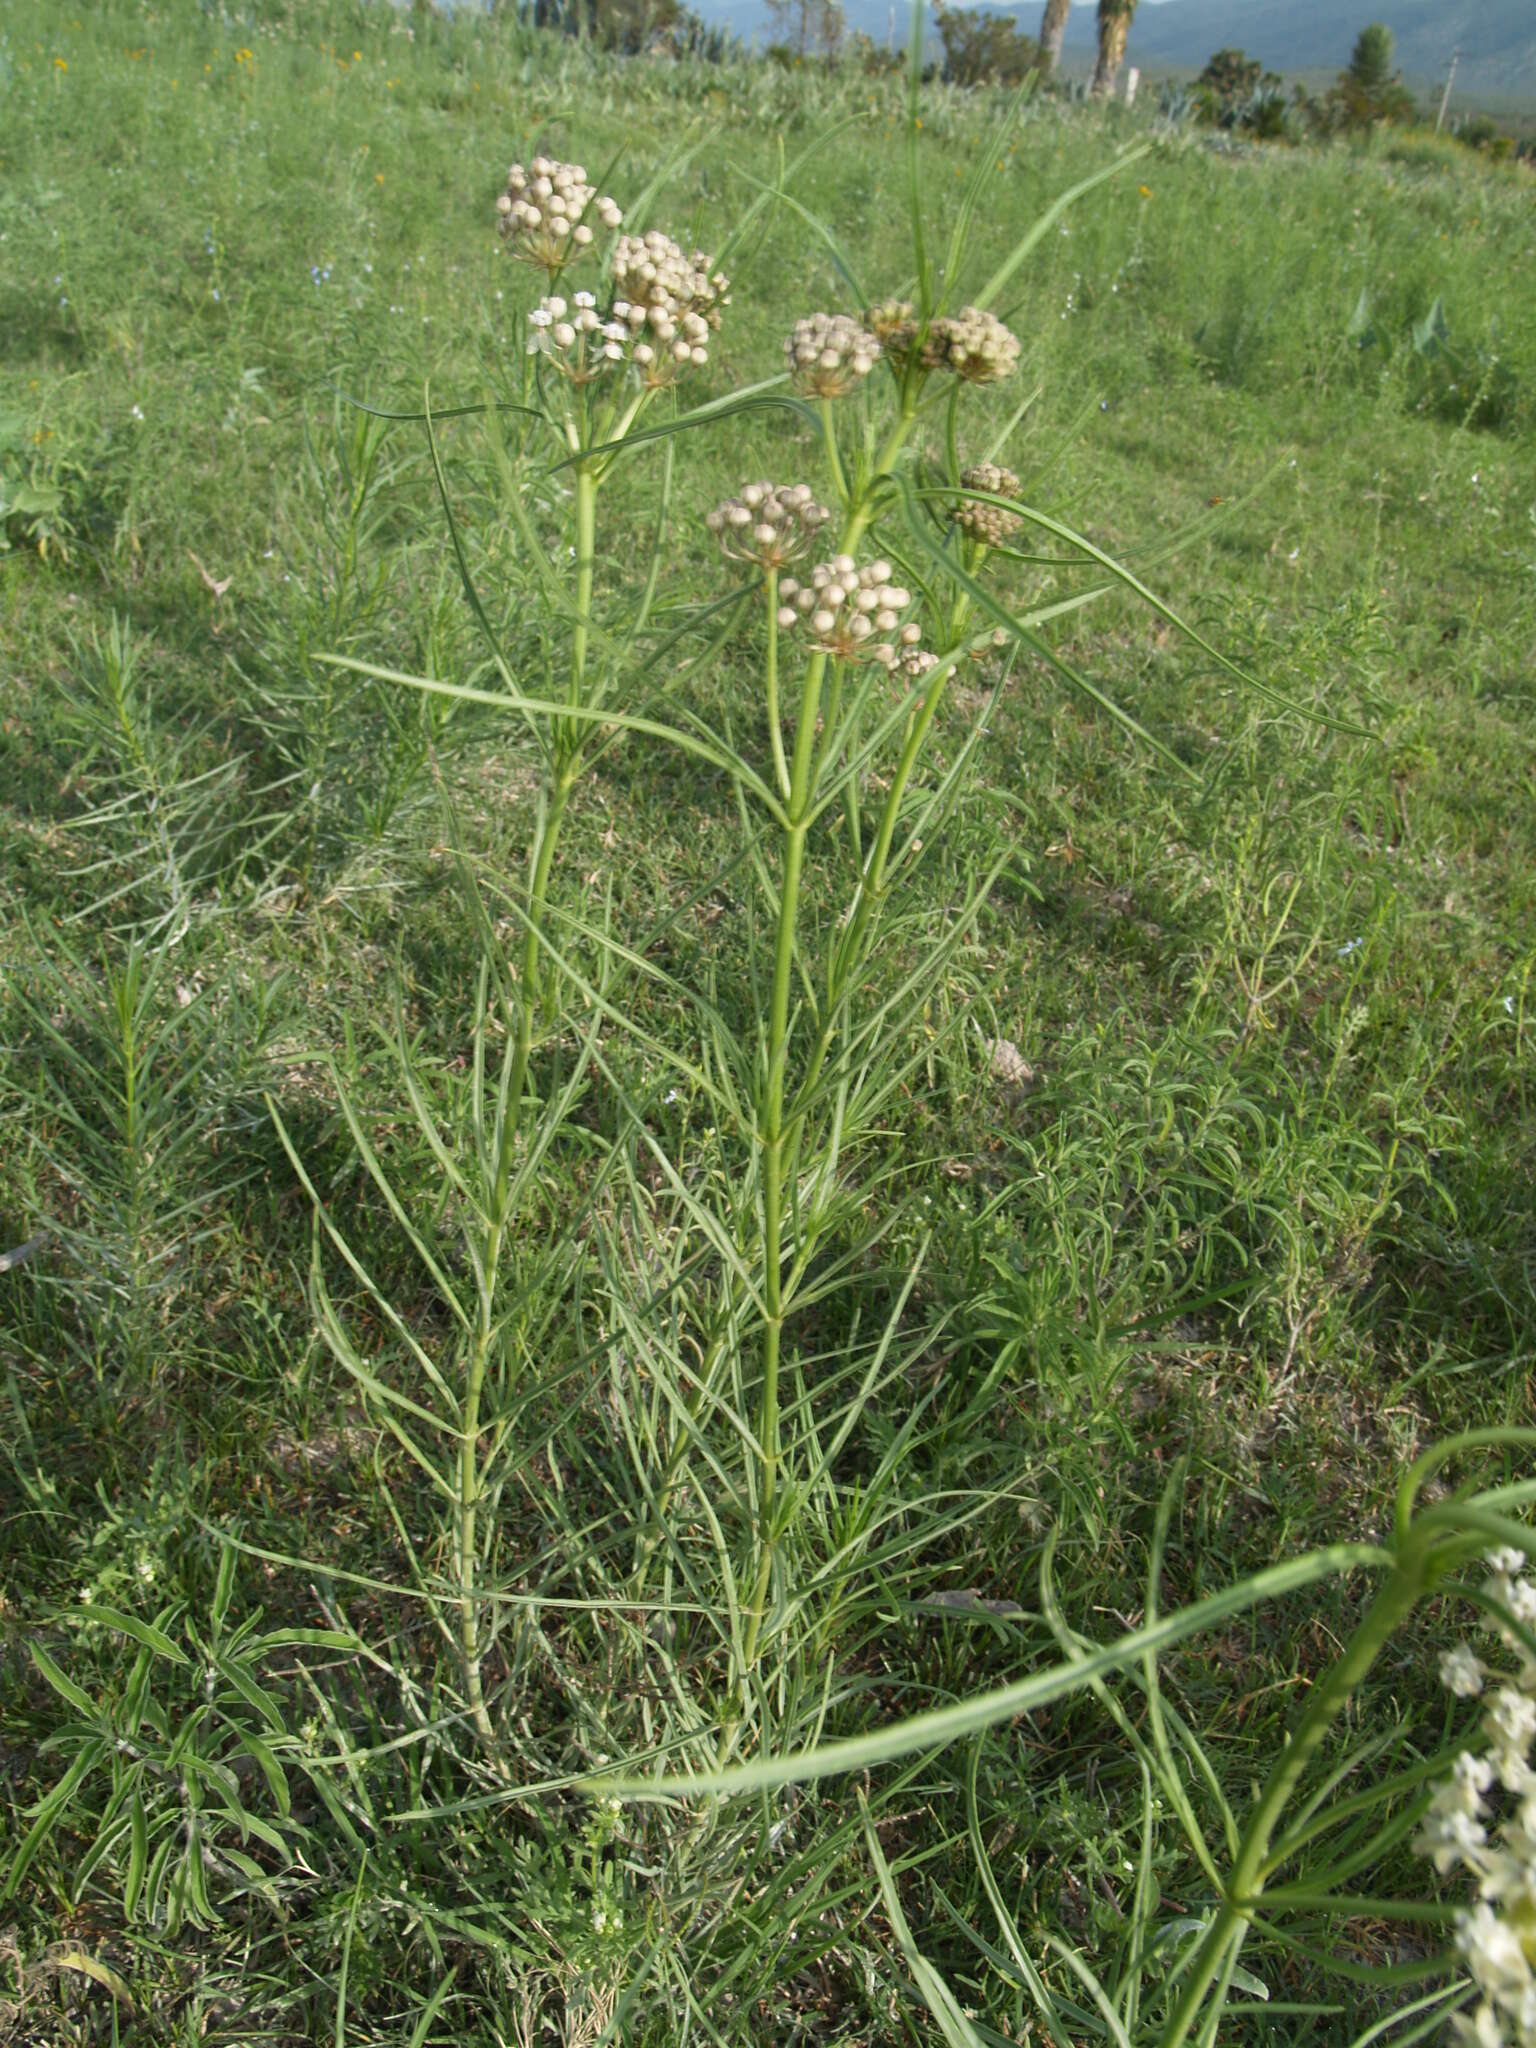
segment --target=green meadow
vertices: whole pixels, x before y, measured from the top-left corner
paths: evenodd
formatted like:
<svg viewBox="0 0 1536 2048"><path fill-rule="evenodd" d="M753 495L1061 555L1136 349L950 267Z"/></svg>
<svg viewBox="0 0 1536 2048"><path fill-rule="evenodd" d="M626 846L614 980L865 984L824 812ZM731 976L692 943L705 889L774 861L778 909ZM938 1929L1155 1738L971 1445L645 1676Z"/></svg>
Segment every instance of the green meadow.
<svg viewBox="0 0 1536 2048"><path fill-rule="evenodd" d="M1536 1246L1536 320L1536 178L1424 137L1239 150L1126 111L862 72L602 57L555 33L367 5L12 0L0 34L0 2042L452 2044L1409 2043L1477 2010L1453 1921L1476 1887L1414 1850L1434 1787L1479 1721L1438 1675L1455 1644L1530 1670L1530 1630L1489 1635L1483 1550L1527 1542ZM637 359L563 383L555 330L526 324L552 286L496 233L509 163L575 162L626 214L729 273L698 363L651 393ZM809 655L705 518L755 478L812 488L938 666ZM784 337L805 316L981 301L1020 350L1003 379L886 363L824 401L786 380ZM962 534L960 471L993 461L1029 517L989 551Z"/></svg>

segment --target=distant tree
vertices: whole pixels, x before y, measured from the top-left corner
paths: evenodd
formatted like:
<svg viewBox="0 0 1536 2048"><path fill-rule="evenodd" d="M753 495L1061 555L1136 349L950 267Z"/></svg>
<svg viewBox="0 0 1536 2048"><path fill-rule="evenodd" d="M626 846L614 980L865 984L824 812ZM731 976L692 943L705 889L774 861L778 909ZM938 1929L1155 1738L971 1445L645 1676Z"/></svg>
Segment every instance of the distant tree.
<svg viewBox="0 0 1536 2048"><path fill-rule="evenodd" d="M841 47L844 31L844 17L840 0L767 0L769 14L773 22L777 41L789 47L801 60L817 52L834 61Z"/></svg>
<svg viewBox="0 0 1536 2048"><path fill-rule="evenodd" d="M1113 95L1125 50L1130 25L1138 0L1097 0L1097 60L1090 90L1094 97L1105 98Z"/></svg>
<svg viewBox="0 0 1536 2048"><path fill-rule="evenodd" d="M1225 47L1213 53L1195 82L1196 87L1208 90L1224 103L1246 97L1258 86L1262 71L1260 60L1248 58L1241 49Z"/></svg>
<svg viewBox="0 0 1536 2048"><path fill-rule="evenodd" d="M852 64L854 68L870 76L886 75L901 70L905 63L904 53L879 42L863 31L854 31L844 46L844 61Z"/></svg>
<svg viewBox="0 0 1536 2048"><path fill-rule="evenodd" d="M1348 69L1342 73L1329 99L1332 113L1345 127L1365 127L1381 122L1404 123L1413 120L1417 107L1392 66L1394 46L1391 30L1383 23L1373 23L1362 29L1356 41Z"/></svg>
<svg viewBox="0 0 1536 2048"><path fill-rule="evenodd" d="M1384 23L1372 23L1362 29L1357 38L1345 76L1360 93L1371 95L1379 94L1391 79L1394 44L1391 30Z"/></svg>
<svg viewBox="0 0 1536 2048"><path fill-rule="evenodd" d="M1043 74L1048 77L1055 69L1059 59L1070 7L1071 0L1046 0L1039 39L1040 65Z"/></svg>
<svg viewBox="0 0 1536 2048"><path fill-rule="evenodd" d="M948 81L965 87L988 83L1016 84L1039 65L1039 47L1020 32L1011 16L989 11L946 7L936 18L943 55L943 77Z"/></svg>

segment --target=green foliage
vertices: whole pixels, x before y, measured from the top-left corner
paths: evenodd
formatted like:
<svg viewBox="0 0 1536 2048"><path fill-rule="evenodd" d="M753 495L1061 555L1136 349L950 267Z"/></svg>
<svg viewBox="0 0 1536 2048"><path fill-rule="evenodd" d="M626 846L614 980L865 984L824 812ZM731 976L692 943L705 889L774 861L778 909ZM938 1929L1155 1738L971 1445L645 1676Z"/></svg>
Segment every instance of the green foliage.
<svg viewBox="0 0 1536 2048"><path fill-rule="evenodd" d="M30 434L25 414L0 415L0 553L20 544L34 545L43 557L51 550L68 559L69 544L77 532L77 515L71 503L70 485L82 476L78 466L48 450L49 429Z"/></svg>
<svg viewBox="0 0 1536 2048"><path fill-rule="evenodd" d="M1208 90L1222 105L1249 97L1260 81L1264 66L1256 59L1249 59L1241 49L1225 47L1213 54L1195 80L1196 88Z"/></svg>
<svg viewBox="0 0 1536 2048"><path fill-rule="evenodd" d="M1392 75L1393 37L1389 28L1380 23L1372 23L1361 30L1354 45L1346 75L1351 85L1364 97L1379 96L1390 83Z"/></svg>
<svg viewBox="0 0 1536 2048"><path fill-rule="evenodd" d="M1501 347L1498 327L1491 328L1487 344L1470 348L1454 343L1444 301L1439 295L1399 333L1374 316L1371 291L1363 287L1346 330L1363 363L1385 379L1400 365L1408 403L1418 412L1432 412L1466 429L1507 430L1519 412L1519 382Z"/></svg>
<svg viewBox="0 0 1536 2048"><path fill-rule="evenodd" d="M985 10L946 8L936 19L943 56L943 77L964 87L988 84L1015 85L1039 66L1039 46L1020 32L1013 17Z"/></svg>
<svg viewBox="0 0 1536 2048"><path fill-rule="evenodd" d="M1377 22L1364 28L1357 38L1348 68L1341 74L1330 98L1336 119L1348 129L1382 124L1411 124L1418 112L1411 93L1403 86L1400 76L1392 71L1393 39L1390 29Z"/></svg>
<svg viewBox="0 0 1536 2048"><path fill-rule="evenodd" d="M1216 125L1247 132L1262 140L1279 140L1287 134L1290 107L1277 74L1265 72L1259 60L1247 58L1240 49L1225 48L1213 54L1195 81L1194 90L1204 118Z"/></svg>
<svg viewBox="0 0 1536 2048"><path fill-rule="evenodd" d="M954 453L1011 462L1038 524L972 574L944 538L954 492L946 402L922 410L876 517L917 614L945 619L965 574L1041 646L964 653L901 790L880 920L849 955L843 914L908 730L901 693L860 699L868 782L830 767L797 901L788 1045L805 1051L842 958L849 1059L810 1104L785 1229L811 1248L781 1356L774 1513L763 1516L760 1083L783 895L761 601L704 537L702 514L754 476L836 483L821 412L775 404L790 320L920 286L903 158L904 84L871 67L629 59L526 21L274 1L239 19L106 0L81 20L20 0L0 125L11 407L81 469L70 557L18 544L0 562L0 1493L0 1885L8 1884L0 2024L36 2045L193 2039L711 2042L1155 2039L1214 1954L1204 2023L1237 2044L1409 2039L1461 1996L1439 1912L1408 1839L1421 1770L1467 1738L1434 1675L1461 1608L1454 1570L1379 1649L1277 1820L1253 1926L1218 1930L1256 1804L1378 1596L1482 1486L1524 1486L1527 1444L1467 1443L1399 1527L1397 1482L1433 1438L1527 1419L1531 1332L1531 450L1536 338L1508 310L1531 236L1526 173L1400 133L1331 152L1159 148L1056 213L994 301L1024 341L1017 385L961 395ZM515 409L555 390L519 319L541 285L490 251L489 202L511 159L580 156L633 216L729 256L733 303L698 383L661 399L601 482L590 600L577 605L570 453ZM914 150L932 292L977 298L1059 196L1107 166L1094 109L928 80ZM833 418L842 481L868 480L896 397L884 369ZM547 742L589 736L535 923L529 857L549 815ZM487 1141L513 1101L518 1198L487 1281ZM1107 556L1252 678L1327 724L1249 691L1106 567ZM543 964L522 1084L507 1070L530 931ZM1190 775L1061 680L1055 661L1131 715ZM580 615L589 621L588 719L564 701ZM467 1707L466 1585L492 1742ZM459 1402L485 1303L485 1368L473 1430ZM475 1528L447 1498L478 1430ZM770 1594L747 1658L765 1536Z"/></svg>

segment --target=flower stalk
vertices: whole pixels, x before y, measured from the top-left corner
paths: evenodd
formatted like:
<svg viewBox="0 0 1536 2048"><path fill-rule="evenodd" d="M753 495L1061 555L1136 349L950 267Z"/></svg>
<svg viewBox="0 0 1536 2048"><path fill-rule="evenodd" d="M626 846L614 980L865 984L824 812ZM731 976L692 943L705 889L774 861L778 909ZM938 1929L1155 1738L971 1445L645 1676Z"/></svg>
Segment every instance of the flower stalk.
<svg viewBox="0 0 1536 2048"><path fill-rule="evenodd" d="M1278 1762L1273 1767L1244 1830L1219 1909L1198 1946L1183 1981L1182 1991L1162 2034L1159 2048L1182 2048L1217 1978L1230 1976L1265 1887L1273 1835L1318 1748L1383 1649L1424 1594L1428 1576L1427 1545L1417 1544L1399 1554L1397 1564L1338 1658L1315 1689Z"/></svg>
<svg viewBox="0 0 1536 2048"><path fill-rule="evenodd" d="M795 944L806 846L820 765L817 730L829 655L817 648L807 660L787 785L778 709L778 576L772 571L766 581L770 659L769 720L787 813L782 830L779 898L765 1060L756 1129L761 1166L761 1213L765 1311L762 1347L762 1374L757 1421L757 1558L743 1641L740 1683L744 1692L757 1666L770 1599L776 1546L775 1515L780 1459L780 1375L784 1328L799 1268L798 1247L786 1241L785 1193L807 1090L803 1084L793 1091L793 1108L787 1112ZM911 378L904 380L899 415L859 491L851 492L836 452L835 427L829 402L823 401L822 416L830 462L845 509L838 553L851 557L867 532L880 494L911 435L917 414L917 392ZM831 1040L824 1019L817 1065ZM888 796L887 846L896 819ZM790 1286L785 1288L785 1261L790 1263Z"/></svg>

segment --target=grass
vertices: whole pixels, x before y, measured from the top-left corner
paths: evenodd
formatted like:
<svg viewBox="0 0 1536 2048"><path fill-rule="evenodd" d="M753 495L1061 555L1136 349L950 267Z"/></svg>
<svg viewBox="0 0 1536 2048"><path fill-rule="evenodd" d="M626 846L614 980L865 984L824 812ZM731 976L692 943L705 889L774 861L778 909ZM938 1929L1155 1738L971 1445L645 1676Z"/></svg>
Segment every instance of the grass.
<svg viewBox="0 0 1536 2048"><path fill-rule="evenodd" d="M828 226L871 301L909 279L899 81L606 61L525 32L333 6L303 17L17 3L0 40L0 477L32 493L0 560L0 1249L47 1240L0 1276L7 1431L0 1705L9 1850L46 1818L9 1898L0 2024L18 2040L892 2041L949 2038L1024 2039L1032 2010L991 1893L1060 1997L1075 1981L1054 1940L1109 1971L1141 1888L1196 1917L1213 1894L1126 1737L1148 1726L1134 1681L1007 1719L970 1741L720 1804L594 1805L571 1788L593 1769L681 1767L846 1738L1007 1685L1143 1621L1155 1554L1168 1612L1317 1546L1383 1541L1402 1470L1436 1438L1530 1416L1533 627L1536 338L1513 308L1536 241L1529 175L1446 152L1213 155L1170 138L1063 216L999 304L1023 339L1023 494L1122 558L1250 674L1328 724L1247 694L1154 615L1119 595L1049 629L1052 649L1136 715L1170 763L1034 662L966 664L916 775L921 801L985 724L963 803L904 874L879 973L925 977L827 1229L848 1281L802 1309L781 1412L801 1520L785 1542L779 1653L756 1692L731 1692L720 1614L752 1537L748 1354L708 1452L657 1502L707 1346L739 1321L700 1217L750 1228L751 1181L699 1068L700 999L750 1048L771 946L728 776L632 738L608 747L571 802L550 905L564 960L595 976L609 930L631 947L584 1067L588 1012L541 1053L540 1101L570 1080L569 1133L507 1250L516 1312L495 1397L516 1436L493 1497L488 1691L507 1754L490 1768L461 1715L430 1491L322 1334L326 1302L366 1371L398 1372L388 1308L437 1357L465 1267L421 1268L456 1205L410 1103L400 1052L439 1129L462 1129L487 1013L462 872L512 949L539 782L530 733L499 710L384 685L321 655L495 688L445 531L421 426L378 419L521 390L507 309L531 296L489 229L506 161L541 147L585 160L627 204L662 170L656 219L710 249L813 139L789 192ZM1359 1570L1233 1615L1162 1661L1162 1688L1239 1807L1367 1602ZM615 468L600 507L596 616L624 619L655 531L665 620L729 589L702 514L750 477L810 474L818 448L795 417L760 411ZM439 423L447 502L518 677L559 678L560 649L505 482L527 477L515 431L469 416ZM698 396L772 375L789 320L854 298L802 212L771 203L734 261L732 306ZM986 278L1041 209L1141 130L1049 104L1027 110L976 226L968 277ZM1407 1992L1356 1988L1279 1942L1254 1947L1223 2040L1345 2042ZM1448 1603L1418 1611L1355 1696L1350 1733L1433 1751L1447 1724L1433 1664L1459 1625ZM999 107L935 88L921 108L925 201L942 234ZM743 626L659 700L741 737L757 713L752 633ZM1351 1965L1407 1965L1435 1946L1435 1930L1360 1912L1324 1944ZM834 833L807 846L806 943L831 934L846 851ZM526 482L524 514L547 539L567 516L561 476ZM1009 602L1047 605L1068 580L1051 564L1004 571ZM358 1266L319 1236L296 1159Z"/></svg>

